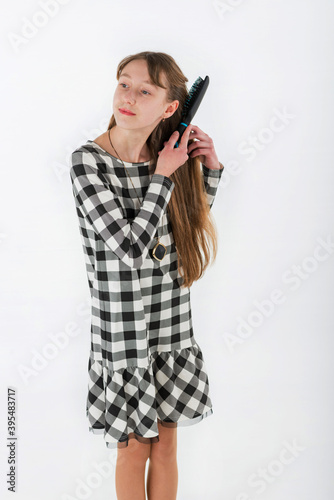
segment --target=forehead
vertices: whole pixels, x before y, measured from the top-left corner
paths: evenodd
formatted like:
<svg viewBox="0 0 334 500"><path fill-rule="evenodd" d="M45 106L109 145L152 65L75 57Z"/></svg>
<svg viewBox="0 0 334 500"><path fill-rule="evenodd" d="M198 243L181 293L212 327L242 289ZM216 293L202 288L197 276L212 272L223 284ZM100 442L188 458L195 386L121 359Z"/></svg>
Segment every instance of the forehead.
<svg viewBox="0 0 334 500"><path fill-rule="evenodd" d="M120 76L127 77L131 79L132 79L132 77L129 73L123 72L122 72ZM141 80L143 84L144 83L154 85L153 82L152 82L148 79L144 80ZM133 78L136 79L136 77Z"/></svg>
<svg viewBox="0 0 334 500"><path fill-rule="evenodd" d="M134 80L138 81L142 83L148 84L153 86L160 91L165 90L157 85L151 80L148 69L147 62L144 60L134 60L125 65L119 77L125 77ZM166 86L166 81L163 70L161 71L159 80Z"/></svg>

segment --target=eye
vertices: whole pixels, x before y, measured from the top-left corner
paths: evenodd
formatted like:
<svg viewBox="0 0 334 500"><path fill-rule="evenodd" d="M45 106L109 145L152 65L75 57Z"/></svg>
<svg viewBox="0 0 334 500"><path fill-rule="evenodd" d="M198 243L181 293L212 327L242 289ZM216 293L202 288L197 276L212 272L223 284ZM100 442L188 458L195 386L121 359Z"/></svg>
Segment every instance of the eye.
<svg viewBox="0 0 334 500"><path fill-rule="evenodd" d="M144 92L145 92L147 93L143 95L151 95L150 92L149 92L145 90L141 91ZM123 86L123 85L127 86L127 83L126 85L123 81L121 84L120 82L120 86ZM125 87L121 87L123 88Z"/></svg>

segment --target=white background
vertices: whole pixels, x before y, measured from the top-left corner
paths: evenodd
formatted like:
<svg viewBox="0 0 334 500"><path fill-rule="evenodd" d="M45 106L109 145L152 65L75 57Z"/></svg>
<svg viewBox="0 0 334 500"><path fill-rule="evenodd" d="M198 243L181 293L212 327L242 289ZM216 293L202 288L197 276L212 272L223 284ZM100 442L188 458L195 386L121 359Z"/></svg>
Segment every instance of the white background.
<svg viewBox="0 0 334 500"><path fill-rule="evenodd" d="M333 472L333 311L333 193L333 3L328 0L229 0L218 2L200 0L138 1L19 1L4 5L1 24L1 140L1 211L0 234L1 274L1 340L0 489L2 498L14 498L7 491L7 388L15 387L17 400L16 495L17 500L115 499L114 469L116 450L107 450L102 437L89 433L85 410L88 356L90 347L89 292L69 175L69 156L76 147L104 132L111 116L117 64L126 55L145 50L171 53L189 79L188 88L198 76L210 75L210 87L193 123L213 138L217 154L225 169L213 208L219 239L219 252L215 262L192 288L194 335L202 349L209 376L214 415L193 426L178 428L178 455L179 477L178 500L332 499L334 493ZM55 337L69 343L57 348ZM264 301L268 308L259 310Z"/></svg>

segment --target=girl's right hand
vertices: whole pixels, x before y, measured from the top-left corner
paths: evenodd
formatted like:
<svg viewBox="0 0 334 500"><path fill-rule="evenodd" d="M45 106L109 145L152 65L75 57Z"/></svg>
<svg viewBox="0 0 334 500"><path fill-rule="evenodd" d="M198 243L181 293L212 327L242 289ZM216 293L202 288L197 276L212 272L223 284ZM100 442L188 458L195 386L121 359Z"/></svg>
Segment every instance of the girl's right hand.
<svg viewBox="0 0 334 500"><path fill-rule="evenodd" d="M155 171L156 174L161 174L167 176L169 176L188 160L189 157L187 153L188 147L189 136L192 129L192 124L189 124L187 128L183 132L180 143L178 148L174 148L175 144L179 137L179 132L177 131L173 132L168 141L164 142L164 148L158 152L159 157L158 158L157 165Z"/></svg>

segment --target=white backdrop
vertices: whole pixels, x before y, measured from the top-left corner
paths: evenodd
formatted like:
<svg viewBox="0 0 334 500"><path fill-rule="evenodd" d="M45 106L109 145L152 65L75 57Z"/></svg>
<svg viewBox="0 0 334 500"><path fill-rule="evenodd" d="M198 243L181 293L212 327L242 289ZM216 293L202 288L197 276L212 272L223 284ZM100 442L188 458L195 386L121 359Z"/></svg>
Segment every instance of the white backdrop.
<svg viewBox="0 0 334 500"><path fill-rule="evenodd" d="M89 291L69 175L69 155L75 148L105 131L110 117L118 62L126 55L144 50L165 51L174 57L192 84L198 76L210 75L211 85L193 122L213 138L218 156L226 168L212 209L219 236L218 259L192 288L194 334L203 352L209 376L214 415L195 425L178 429L179 500L332 499L334 494L333 471L333 310L333 160L333 29L334 4L328 0L250 0L116 1L22 0L3 6L1 25L2 92L1 149L1 413L0 418L1 498L14 498L7 490L10 468L7 391L14 387L16 403L15 487L17 500L116 499L114 477L116 450L107 450L102 436L89 433L85 410L90 333L89 320Z"/></svg>

